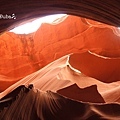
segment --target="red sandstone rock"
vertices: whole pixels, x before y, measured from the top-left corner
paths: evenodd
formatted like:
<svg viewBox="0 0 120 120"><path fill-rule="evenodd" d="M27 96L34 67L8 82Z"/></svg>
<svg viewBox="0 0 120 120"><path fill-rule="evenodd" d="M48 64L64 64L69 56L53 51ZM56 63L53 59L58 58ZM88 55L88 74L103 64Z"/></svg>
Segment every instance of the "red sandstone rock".
<svg viewBox="0 0 120 120"><path fill-rule="evenodd" d="M120 80L120 72L119 74L120 68L120 58L109 58L95 55L89 52L85 52L81 53L78 53L71 55L69 59L69 63L70 63L72 67L80 71L86 75L97 79L103 82L110 83L110 82L114 82Z"/></svg>
<svg viewBox="0 0 120 120"><path fill-rule="evenodd" d="M96 23L95 21L86 20L86 19L74 16L68 16L66 19L58 24L45 24L47 23L42 24L40 28L34 33L26 35L17 35L8 31L0 36L0 56L1 54L0 63L0 74L9 77L10 79L12 78L14 82L10 83L12 84L22 78L40 69L51 62L67 54L73 53L90 50L91 51L100 55L117 58L115 57L120 57L120 37L115 35L112 29L111 30L112 26L110 26L103 24ZM88 22L92 24L94 26L91 26Z"/></svg>

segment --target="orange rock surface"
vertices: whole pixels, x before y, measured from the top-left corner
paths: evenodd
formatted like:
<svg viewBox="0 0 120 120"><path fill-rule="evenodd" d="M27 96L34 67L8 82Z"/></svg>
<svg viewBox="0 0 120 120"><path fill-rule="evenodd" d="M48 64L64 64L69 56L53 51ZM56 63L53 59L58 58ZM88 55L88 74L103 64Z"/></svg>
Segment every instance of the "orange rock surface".
<svg viewBox="0 0 120 120"><path fill-rule="evenodd" d="M111 26L82 18L74 16L68 16L65 20L61 22L59 20L59 24L51 24L43 23L39 29L34 33L33 33L26 35L22 35L9 32L6 32L0 36L0 56L1 54L0 63L0 74L2 79L0 82L1 84L0 89L1 91L5 89L12 84L24 77L34 72L57 59L65 55L78 52L84 51L88 51L88 50L100 55L113 58L113 59L116 58L120 57L120 37L115 34L115 28ZM4 83L4 81L7 81L7 84ZM111 65L112 67L112 62Z"/></svg>

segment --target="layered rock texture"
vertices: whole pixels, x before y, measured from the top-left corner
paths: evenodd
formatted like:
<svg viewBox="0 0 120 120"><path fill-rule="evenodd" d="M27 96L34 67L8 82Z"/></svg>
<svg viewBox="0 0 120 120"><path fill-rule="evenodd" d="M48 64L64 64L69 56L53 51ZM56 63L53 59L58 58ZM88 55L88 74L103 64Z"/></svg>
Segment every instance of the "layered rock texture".
<svg viewBox="0 0 120 120"><path fill-rule="evenodd" d="M90 0L92 1L87 0L83 1L78 0L72 1L74 0L60 0L62 1L50 0L42 1L36 0L36 2L33 0L26 1L28 0L20 1L16 0L12 1L4 0L5 1L0 1L0 6L1 4L0 11L0 19L1 19L0 26L0 33L5 32L3 31L9 30L29 20L37 18L43 16L53 14L59 14L63 13L72 15L76 15L78 16L87 18L95 20L111 25L116 26L120 26L120 4L118 0L116 0L109 2L108 0L104 1L105 0L98 1ZM4 19L2 19L1 14L3 15ZM14 9L11 9L12 8ZM8 17L9 16L11 17Z"/></svg>
<svg viewBox="0 0 120 120"><path fill-rule="evenodd" d="M68 54L75 53L82 53L88 51L90 51L99 55L103 56L105 56L100 58L104 60L98 61L98 64L101 64L103 67L101 68L104 72L108 70L114 68L115 70L117 65L117 68L118 72L120 68L119 66L120 48L120 38L116 28L108 25L87 19L75 16L72 16L68 15L70 16L65 16L51 24L45 23L43 23L39 29L36 32L28 34L17 34L10 32L6 32L0 36L0 56L1 54L0 63L0 69L1 81L0 81L2 86L0 87L1 91L22 78L42 68L48 64L59 58ZM107 80L105 76L102 77L99 75L96 78L96 75L87 74L86 71L81 71L84 73L105 82L113 82L117 80L119 80L118 73L116 78L113 74L113 80L111 77L111 80ZM97 64L95 64L93 72L97 70L97 65ZM107 57L109 62L104 62L105 58L103 57ZM98 70L96 74L100 74L101 70ZM86 59L92 58L91 57L91 56L87 58ZM112 67L108 66L109 63ZM97 58L93 59L93 61ZM84 62L83 67L85 63ZM83 57L85 60L84 56ZM118 62L113 62L116 61Z"/></svg>
<svg viewBox="0 0 120 120"><path fill-rule="evenodd" d="M106 120L116 120L120 119L120 67L120 29L117 28L120 27L120 2L117 0L112 1L106 0L95 1L95 0L47 0L43 1L37 0L23 0L25 1L17 0L11 1L5 0L1 0L0 3L0 72L0 119L9 120L13 119L14 120L21 119L25 120L28 119L63 120L69 119L74 120L91 120ZM13 28L28 21L31 21L37 18L52 14L59 14L63 13L68 15L56 20L52 24L43 23L39 29L33 33L27 34L16 34L8 31Z"/></svg>

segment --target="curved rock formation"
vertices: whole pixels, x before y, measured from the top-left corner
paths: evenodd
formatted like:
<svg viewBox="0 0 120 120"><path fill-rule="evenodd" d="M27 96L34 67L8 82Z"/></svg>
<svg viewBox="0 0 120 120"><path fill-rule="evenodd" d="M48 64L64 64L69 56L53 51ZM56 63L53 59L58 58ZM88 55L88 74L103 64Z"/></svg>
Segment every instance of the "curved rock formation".
<svg viewBox="0 0 120 120"><path fill-rule="evenodd" d="M40 1L28 0L21 1L16 0L12 1L4 0L0 1L0 34L1 32L0 41L0 97L0 118L3 119L50 119L54 120L65 119L99 119L120 119L119 110L120 112L120 77L119 73L120 69L120 32L118 28L120 25L120 3L118 0L110 1L103 1L87 0L83 1L77 0L63 0L59 1L53 0ZM57 14L60 13L64 13L69 15L58 22L60 24L48 24L44 23L36 32L26 35L18 35L7 31L17 26L42 16L53 14ZM36 87L34 88L30 85L28 84L32 84ZM103 102L107 102L104 105ZM27 113L31 113L28 116ZM70 16L75 15L77 16Z"/></svg>
<svg viewBox="0 0 120 120"><path fill-rule="evenodd" d="M110 1L112 2L102 0L100 1L93 1L95 0L90 1L88 0L84 1L74 0L76 1L70 0L66 0L58 1L54 0L48 1L50 0L42 1L36 0L36 2L33 0L26 1L28 0L21 1L15 0L13 2L6 0L2 1L0 1L0 6L1 4L0 11L1 13L5 19L1 19L0 25L0 32L5 32L3 31L9 30L29 20L43 16L53 14L57 14L62 13L80 16L87 18L89 18L95 20L112 25L116 26L120 26L120 12L119 6L120 4L118 0ZM1 14L0 17L1 18ZM11 9L12 8L14 9ZM8 17L9 16L11 17Z"/></svg>
<svg viewBox="0 0 120 120"><path fill-rule="evenodd" d="M104 24L93 21L87 19L74 16L67 16L67 18L60 18L65 20L61 22L58 23L60 24L48 24L46 23L42 24L40 28L34 33L29 34L19 35L9 32L4 33L0 36L1 42L0 40L1 45L0 54L2 56L0 59L0 73L2 78L7 77L8 85L1 87L1 90L7 88L10 83L12 84L17 81L26 76L40 69L46 65L63 56L69 54L79 52L87 51L89 50L97 54L104 56L113 58L117 58L120 57L120 38L114 32L114 27ZM118 79L111 80L107 80L103 77L102 81L107 82L107 81L112 82L118 80ZM1 83L1 84L4 83L4 79ZM97 79L101 80L102 79L97 78ZM100 41L98 42L95 41ZM104 72L104 67L103 70Z"/></svg>

